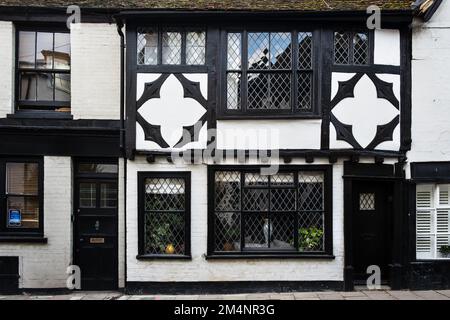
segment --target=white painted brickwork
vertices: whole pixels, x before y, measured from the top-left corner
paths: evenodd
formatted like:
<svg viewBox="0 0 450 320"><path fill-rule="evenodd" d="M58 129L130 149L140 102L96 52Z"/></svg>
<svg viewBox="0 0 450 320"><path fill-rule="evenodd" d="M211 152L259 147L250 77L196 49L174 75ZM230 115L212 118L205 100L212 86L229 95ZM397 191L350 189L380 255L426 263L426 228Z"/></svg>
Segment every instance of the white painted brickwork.
<svg viewBox="0 0 450 320"><path fill-rule="evenodd" d="M140 157L128 162L127 209L127 281L183 282L212 281L342 281L344 264L343 221L343 185L342 181L343 169L343 163L335 164L333 172L333 236L335 260L244 260L206 261L203 256L207 250L207 167L203 165L189 165L181 168L163 161L151 165L146 162L145 158ZM138 215L137 200L137 175L138 171L191 171L192 177L191 202L191 233L192 261L139 261L135 258L138 253L138 226L137 219ZM328 164L328 160L322 163L319 159L317 164ZM292 164L306 164L294 160Z"/></svg>
<svg viewBox="0 0 450 320"><path fill-rule="evenodd" d="M413 33L412 87L412 150L408 155L409 162L428 161L450 161L450 93L449 89L450 77L450 28L450 1L444 1L430 22L423 24L416 23Z"/></svg>
<svg viewBox="0 0 450 320"><path fill-rule="evenodd" d="M5 118L7 114L11 113L13 109L14 75L14 65L15 61L14 54L14 27L12 22L0 21L0 118Z"/></svg>
<svg viewBox="0 0 450 320"><path fill-rule="evenodd" d="M72 103L72 113L75 119L120 119L120 38L117 32L115 24L90 24L89 23L77 25L71 32L72 63L71 67Z"/></svg>
<svg viewBox="0 0 450 320"><path fill-rule="evenodd" d="M68 157L44 157L44 235L48 240L48 244L13 244L7 245L3 243L0 247L0 256L20 256L20 288L65 288L66 284L66 269L71 261L72 244L71 223L72 201L72 176L71 159Z"/></svg>

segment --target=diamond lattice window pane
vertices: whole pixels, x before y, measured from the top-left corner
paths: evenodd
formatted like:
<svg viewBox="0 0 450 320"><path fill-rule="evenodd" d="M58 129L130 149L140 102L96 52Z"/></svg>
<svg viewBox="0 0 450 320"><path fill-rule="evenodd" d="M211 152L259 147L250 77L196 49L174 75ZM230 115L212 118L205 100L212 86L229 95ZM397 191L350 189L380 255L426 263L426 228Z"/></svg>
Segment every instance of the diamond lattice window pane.
<svg viewBox="0 0 450 320"><path fill-rule="evenodd" d="M335 32L334 43L334 55L335 63L338 64L350 64L350 33L346 32Z"/></svg>
<svg viewBox="0 0 450 320"><path fill-rule="evenodd" d="M319 211L324 210L324 180L323 173L319 172L303 172L299 174L299 211Z"/></svg>
<svg viewBox="0 0 450 320"><path fill-rule="evenodd" d="M271 217L271 249L278 250L295 250L294 241L295 220L294 215L290 214L282 214Z"/></svg>
<svg viewBox="0 0 450 320"><path fill-rule="evenodd" d="M144 223L144 254L150 254L157 255L168 254L185 255L185 222L183 214L170 212L145 212Z"/></svg>
<svg viewBox="0 0 450 320"><path fill-rule="evenodd" d="M312 94L313 94L312 90L313 86L312 81L312 74L310 73L298 73L298 85L297 83L298 91L298 103L297 108L301 110L308 111L312 110Z"/></svg>
<svg viewBox="0 0 450 320"><path fill-rule="evenodd" d="M185 210L185 183L184 179L158 178L154 178L150 179L146 179L145 186L145 211L181 211Z"/></svg>
<svg viewBox="0 0 450 320"><path fill-rule="evenodd" d="M248 109L271 109L271 104L269 90L269 86L270 76L269 74L255 73L249 75L247 84L248 88Z"/></svg>
<svg viewBox="0 0 450 320"><path fill-rule="evenodd" d="M241 74L239 73L228 73L227 76L227 109L232 110L237 110L241 109Z"/></svg>
<svg viewBox="0 0 450 320"><path fill-rule="evenodd" d="M242 206L244 211L251 211L255 212L268 211L269 207L269 190L253 189L246 189L243 193Z"/></svg>
<svg viewBox="0 0 450 320"><path fill-rule="evenodd" d="M357 65L365 65L369 64L369 47L368 34L366 33L356 33L353 38L353 48L354 54L353 52L354 64Z"/></svg>
<svg viewBox="0 0 450 320"><path fill-rule="evenodd" d="M241 39L242 37L240 33L230 33L228 34L227 57L227 62L228 70L240 70L241 68L241 44L242 46Z"/></svg>
<svg viewBox="0 0 450 320"><path fill-rule="evenodd" d="M137 44L137 49L138 55L137 59L139 65L156 65L158 61L158 33L156 29L148 29L144 30L140 30L138 33Z"/></svg>
<svg viewBox="0 0 450 320"><path fill-rule="evenodd" d="M271 104L270 109L291 109L291 74L279 73L281 74L270 74L270 86Z"/></svg>
<svg viewBox="0 0 450 320"><path fill-rule="evenodd" d="M270 192L271 211L296 211L296 189L279 189L272 189Z"/></svg>
<svg viewBox="0 0 450 320"><path fill-rule="evenodd" d="M279 173L275 175L270 176L271 186L294 186L295 181L294 180L294 173Z"/></svg>
<svg viewBox="0 0 450 320"><path fill-rule="evenodd" d="M324 232L324 216L323 212L300 212L298 216L299 230L298 229L299 247L299 251L304 252L317 252L324 251L324 239L325 241Z"/></svg>
<svg viewBox="0 0 450 320"><path fill-rule="evenodd" d="M240 204L241 186L241 176L240 172L221 171L215 173L215 207L217 211L239 211L241 206Z"/></svg>
<svg viewBox="0 0 450 320"><path fill-rule="evenodd" d="M270 63L271 69L277 69L275 70L286 69L291 69L292 60L291 37L291 33L270 33L270 59L271 59Z"/></svg>
<svg viewBox="0 0 450 320"><path fill-rule="evenodd" d="M361 193L360 196L360 210L364 211L368 211L375 210L375 194L373 193Z"/></svg>
<svg viewBox="0 0 450 320"><path fill-rule="evenodd" d="M245 248L252 249L264 248L268 248L269 244L270 236L270 223L268 218L262 215L254 214L244 215L243 223L245 232L244 235L245 242L244 243Z"/></svg>
<svg viewBox="0 0 450 320"><path fill-rule="evenodd" d="M167 31L162 33L162 63L165 64L172 65L181 64L181 59L182 37L180 32L173 32Z"/></svg>
<svg viewBox="0 0 450 320"><path fill-rule="evenodd" d="M201 65L205 64L206 40L206 36L205 32L187 32L186 37L186 64L191 65Z"/></svg>
<svg viewBox="0 0 450 320"><path fill-rule="evenodd" d="M291 109L291 78L290 74L281 73L279 74L256 73L248 75L248 109Z"/></svg>
<svg viewBox="0 0 450 320"><path fill-rule="evenodd" d="M269 177L265 175L262 175L258 173L246 173L245 176L245 186L268 186L269 182Z"/></svg>
<svg viewBox="0 0 450 320"><path fill-rule="evenodd" d="M308 70L312 69L312 56L313 52L312 41L312 33L310 32L299 32L298 35L298 40L299 50L298 54L299 58L298 64L300 70Z"/></svg>
<svg viewBox="0 0 450 320"><path fill-rule="evenodd" d="M221 252L240 251L241 243L241 232L240 217L240 213L230 212L219 212L221 213L216 213L215 218L214 230L215 230L214 237L215 235L215 251Z"/></svg>
<svg viewBox="0 0 450 320"><path fill-rule="evenodd" d="M269 33L248 33L248 63L249 69L263 70L269 68L270 56L270 38Z"/></svg>

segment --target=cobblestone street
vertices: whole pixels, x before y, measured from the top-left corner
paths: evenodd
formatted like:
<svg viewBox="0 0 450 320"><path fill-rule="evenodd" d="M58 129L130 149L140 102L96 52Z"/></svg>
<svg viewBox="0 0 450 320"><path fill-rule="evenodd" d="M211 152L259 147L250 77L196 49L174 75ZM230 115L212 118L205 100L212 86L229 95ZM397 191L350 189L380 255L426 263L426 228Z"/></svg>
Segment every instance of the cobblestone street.
<svg viewBox="0 0 450 320"><path fill-rule="evenodd" d="M344 292L309 292L287 293L270 293L248 294L222 295L125 295L119 292L78 292L71 294L47 295L36 295L25 293L21 295L7 296L0 296L0 300L450 300L450 290L434 291L394 291L382 290L380 291L366 291Z"/></svg>

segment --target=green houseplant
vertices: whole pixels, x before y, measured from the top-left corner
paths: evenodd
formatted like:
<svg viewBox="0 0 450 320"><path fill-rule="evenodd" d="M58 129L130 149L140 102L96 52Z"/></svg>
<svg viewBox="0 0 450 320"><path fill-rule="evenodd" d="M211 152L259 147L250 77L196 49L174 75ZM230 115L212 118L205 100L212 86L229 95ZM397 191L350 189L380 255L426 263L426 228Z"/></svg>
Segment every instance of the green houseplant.
<svg viewBox="0 0 450 320"><path fill-rule="evenodd" d="M324 233L323 230L316 227L311 227L309 228L300 228L298 233L299 237L299 250L302 251L315 251L320 249L320 246L323 240Z"/></svg>
<svg viewBox="0 0 450 320"><path fill-rule="evenodd" d="M446 258L450 258L450 246L448 245L443 245L445 246L441 246L439 252L440 250L441 255Z"/></svg>

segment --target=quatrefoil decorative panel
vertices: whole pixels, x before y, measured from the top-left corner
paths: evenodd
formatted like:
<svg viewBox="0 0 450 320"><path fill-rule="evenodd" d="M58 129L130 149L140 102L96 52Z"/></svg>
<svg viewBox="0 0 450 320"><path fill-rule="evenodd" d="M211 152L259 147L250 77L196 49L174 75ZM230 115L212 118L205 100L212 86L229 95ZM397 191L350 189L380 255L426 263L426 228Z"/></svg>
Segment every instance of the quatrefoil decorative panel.
<svg viewBox="0 0 450 320"><path fill-rule="evenodd" d="M178 73L176 74L138 74L137 78L136 131L136 149L141 150L176 149L193 148L204 148L206 144L207 100L207 92L208 74L184 74Z"/></svg>
<svg viewBox="0 0 450 320"><path fill-rule="evenodd" d="M399 150L400 146L400 76L391 74L355 73L333 73L332 88L330 138L330 147L335 149L346 148L373 150Z"/></svg>

